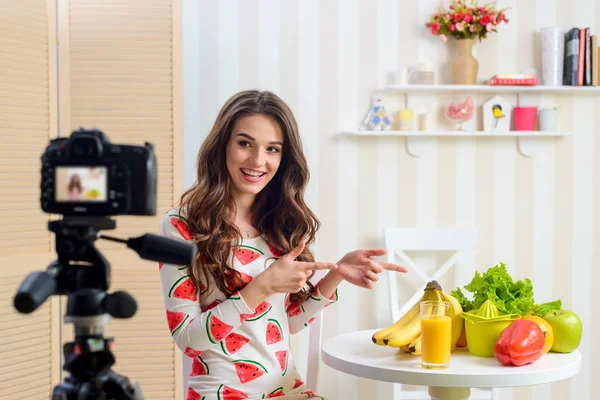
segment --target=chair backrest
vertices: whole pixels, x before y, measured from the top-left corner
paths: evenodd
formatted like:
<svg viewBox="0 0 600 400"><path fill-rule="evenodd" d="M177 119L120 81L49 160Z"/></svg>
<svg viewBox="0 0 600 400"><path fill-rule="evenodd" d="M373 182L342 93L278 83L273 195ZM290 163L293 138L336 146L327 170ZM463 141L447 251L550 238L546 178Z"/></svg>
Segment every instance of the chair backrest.
<svg viewBox="0 0 600 400"><path fill-rule="evenodd" d="M183 369L182 367L183 379L183 392L186 396L187 395L188 389L188 383L192 368L192 358L182 354L182 361ZM180 350L175 350L178 351Z"/></svg>
<svg viewBox="0 0 600 400"><path fill-rule="evenodd" d="M465 228L393 228L384 230L384 239L388 262L398 262L397 258L401 259L401 264L407 267L414 273L421 278L422 284L411 298L401 307L399 303L392 299L398 299L398 292L396 278L397 274L392 272L388 273L388 286L391 303L391 315L394 322L407 312L409 308L416 303L428 281L438 279L455 264L461 251L475 250L477 243L477 230ZM426 274L406 255L405 251L453 251L452 255L444 265L438 269L431 277Z"/></svg>
<svg viewBox="0 0 600 400"><path fill-rule="evenodd" d="M475 250L477 243L477 229L444 228L418 229L393 228L384 230L384 239L388 262L399 263L409 268L409 270L421 279L421 285L406 303L400 306L398 299L397 274L390 271L387 275L391 313L391 322L396 321L403 315L417 302L422 295L427 282L438 279L444 274L457 262L460 252ZM453 255L429 277L405 252L407 251L450 251ZM406 397L401 384L392 384L392 400L398 400ZM411 399L428 399L429 395L426 390L411 392ZM494 399L493 394L492 397L484 397L488 399Z"/></svg>
<svg viewBox="0 0 600 400"><path fill-rule="evenodd" d="M318 316L309 326L309 334L308 355L307 366L306 385L310 390L317 391L317 384L320 356L322 337L322 328L323 310L318 315Z"/></svg>

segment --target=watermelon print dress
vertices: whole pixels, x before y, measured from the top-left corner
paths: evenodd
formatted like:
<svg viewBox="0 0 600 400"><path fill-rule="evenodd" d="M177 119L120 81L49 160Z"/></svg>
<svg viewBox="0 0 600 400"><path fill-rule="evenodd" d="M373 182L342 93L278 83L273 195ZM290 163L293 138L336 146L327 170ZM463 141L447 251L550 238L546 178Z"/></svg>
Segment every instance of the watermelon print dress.
<svg viewBox="0 0 600 400"><path fill-rule="evenodd" d="M252 400L277 397L288 400L323 399L307 388L296 368L290 349L290 334L295 334L309 325L323 308L337 301L337 290L329 300L320 293L318 282L310 298L301 303L290 303L289 294L278 293L266 299L254 310L249 308L239 294L239 286L228 299L211 281L211 291L203 304L199 304L199 298L206 290L203 281L199 293L187 275L186 266L167 264L158 264L168 327L175 343L185 356L192 358L192 370L188 382L187 400L223 400L246 399ZM233 248L234 256L233 268L241 273L244 283L247 283L270 266L277 254L262 237L243 239L242 244ZM163 216L160 227L161 234L170 238L184 240L191 239L185 218L176 209L168 212Z"/></svg>

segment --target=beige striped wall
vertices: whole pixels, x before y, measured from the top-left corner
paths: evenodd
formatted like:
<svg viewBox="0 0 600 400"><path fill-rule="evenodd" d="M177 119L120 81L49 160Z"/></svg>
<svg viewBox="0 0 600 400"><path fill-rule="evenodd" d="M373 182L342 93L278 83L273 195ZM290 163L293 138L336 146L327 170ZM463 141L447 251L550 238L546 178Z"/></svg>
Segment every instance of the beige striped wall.
<svg viewBox="0 0 600 400"><path fill-rule="evenodd" d="M544 96L541 102L560 106L560 130L573 131L573 136L551 140L534 159L519 154L515 138L441 138L425 157L415 158L406 153L404 138L340 138L340 131L356 129L369 106L371 91L387 83L389 73L398 71L399 67L429 60L435 63L439 82L448 83L448 64L454 48L431 37L423 25L440 3L436 0L311 0L293 1L255 0L183 2L183 63L185 155L185 188L193 182L196 152L224 101L235 92L248 88L272 89L289 103L298 119L312 175L307 197L324 224L316 250L320 259L333 261L355 247L380 246L383 227L476 227L479 231L479 244L475 256L462 258L453 276L442 282L448 289L467 283L475 269L485 270L499 261L506 262L515 278L529 277L533 282L538 302L561 298L565 307L578 312L584 323L582 373L572 379L551 385L502 391L501 399L538 400L593 399L593 378L600 374L600 355L591 335L600 334L598 303L593 284L600 284L598 261L600 257L600 208L594 207L600 195L600 141L594 137L599 130L600 100L593 96ZM502 0L497 5L511 7L508 13L511 22L473 50L480 63L480 80L497 73L511 73L539 67L536 31L543 26L588 27L600 34L600 7L595 0ZM341 333L382 326L389 321L384 280L375 291L366 291L343 285L338 306L327 309L324 330L325 339ZM318 391L329 398L349 400L390 398L390 384L354 378L322 365ZM294 347L302 371L308 336L306 331L295 336ZM418 259L430 269L445 257L426 255ZM442 106L454 98L446 94L432 99ZM408 292L415 279L404 275L403 284ZM475 98L478 105L492 96L478 94ZM390 104L401 105L402 97L388 98Z"/></svg>

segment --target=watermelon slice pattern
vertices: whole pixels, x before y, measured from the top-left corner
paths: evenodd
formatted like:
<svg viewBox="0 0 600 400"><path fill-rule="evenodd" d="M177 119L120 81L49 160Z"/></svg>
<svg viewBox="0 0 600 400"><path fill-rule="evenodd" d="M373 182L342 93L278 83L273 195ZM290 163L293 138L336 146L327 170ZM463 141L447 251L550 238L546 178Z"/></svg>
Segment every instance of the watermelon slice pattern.
<svg viewBox="0 0 600 400"><path fill-rule="evenodd" d="M289 317L293 317L299 315L305 311L303 306L300 301L297 300L292 303L289 304L286 308L286 312L288 316Z"/></svg>
<svg viewBox="0 0 600 400"><path fill-rule="evenodd" d="M288 351L286 350L280 350L275 353L276 357L278 361L282 372L282 376L284 376L287 371L288 357Z"/></svg>
<svg viewBox="0 0 600 400"><path fill-rule="evenodd" d="M285 394L282 387L279 387L270 393L265 395L263 393L262 399L269 398L280 397L285 396Z"/></svg>
<svg viewBox="0 0 600 400"><path fill-rule="evenodd" d="M197 288L189 277L183 276L174 283L171 288L168 296L181 299L193 301L197 301Z"/></svg>
<svg viewBox="0 0 600 400"><path fill-rule="evenodd" d="M226 270L225 274L227 275L226 282L226 288L232 292L239 291L253 279L252 276L240 271L236 271L241 275L241 283L237 282L233 274L230 270Z"/></svg>
<svg viewBox="0 0 600 400"><path fill-rule="evenodd" d="M231 355L237 352L243 346L251 340L246 337L236 333L230 333L225 339L225 340L220 342L221 347L223 351L226 355Z"/></svg>
<svg viewBox="0 0 600 400"><path fill-rule="evenodd" d="M196 357L202 354L205 351L202 351L196 350L190 347L186 347L184 354L189 357L192 358Z"/></svg>
<svg viewBox="0 0 600 400"><path fill-rule="evenodd" d="M310 324L318 317L316 316L309 318L307 322L303 325L307 327L310 325L308 324Z"/></svg>
<svg viewBox="0 0 600 400"><path fill-rule="evenodd" d="M193 359L192 365L192 369L190 375L191 376L209 375L209 368L208 366L200 356L198 356Z"/></svg>
<svg viewBox="0 0 600 400"><path fill-rule="evenodd" d="M266 330L266 341L267 345L269 345L280 342L283 338L283 335L281 327L278 321L274 319L268 319L268 322Z"/></svg>
<svg viewBox="0 0 600 400"><path fill-rule="evenodd" d="M204 312L209 310L215 307L222 302L221 300L217 299L206 306L202 306L201 309Z"/></svg>
<svg viewBox="0 0 600 400"><path fill-rule="evenodd" d="M169 329L172 335L178 330L182 327L185 322L189 317L189 315L183 312L175 312L167 310L166 313Z"/></svg>
<svg viewBox="0 0 600 400"><path fill-rule="evenodd" d="M317 283L313 288L310 298L314 300L321 301L321 299L319 296L319 291L318 293L319 287L318 289L319 284Z"/></svg>
<svg viewBox="0 0 600 400"><path fill-rule="evenodd" d="M240 400L247 399L248 395L245 393L233 388L223 384L221 384L217 392L217 396L218 400Z"/></svg>
<svg viewBox="0 0 600 400"><path fill-rule="evenodd" d="M189 240L193 238L191 231L188 226L188 221L183 217L179 215L171 214L169 215L171 224L175 227L184 239Z"/></svg>
<svg viewBox="0 0 600 400"><path fill-rule="evenodd" d="M268 313L272 308L271 304L267 301L263 301L255 310L256 311L252 314L240 314L240 323L243 323L245 321L254 321L258 320Z"/></svg>
<svg viewBox="0 0 600 400"><path fill-rule="evenodd" d="M206 327L207 335L213 344L219 344L224 354L230 356L239 352L250 341L249 337L233 332L233 327L217 317L214 312L209 312L223 301L219 299L215 299L210 304L201 306L203 312L208 312ZM252 314L240 314L240 322L262 320L266 322L266 327L262 323L254 325L265 333L266 346L282 342L285 338L279 320L272 317L268 319L264 318L272 309L272 305L268 301L263 301ZM268 374L267 369L253 357L252 359L239 359L232 362L238 376L240 383L243 387L256 380L261 381L260 377ZM199 292L205 293L206 289L204 285L198 290L194 290L192 282L186 275L173 284L169 292L169 297L197 301ZM190 376L201 376L209 374L209 366L201 356L204 351L187 347L183 353L192 359L192 371ZM259 250L246 245L235 249L235 255L242 265L248 265L264 254ZM218 399L223 400L248 399L249 395L232 386L221 384L217 393ZM183 312L167 312L169 328L173 334L188 322L191 316ZM292 302L290 295L286 294L284 302L284 308L289 317L297 316L305 312L303 304L298 301ZM289 366L289 350L274 351L282 376L286 376ZM282 386L270 392L263 394L262 399L286 396ZM203 396L190 387L186 400L205 400ZM311 293L311 299L319 301L324 300L320 294L317 284ZM238 270L244 285L252 280L252 276ZM301 387L305 384L299 379L295 379L294 390ZM232 300L240 299L237 292L241 288L233 288ZM281 256L268 242L270 252L275 256ZM309 397L314 396L313 391L307 390L301 393ZM337 301L337 290L331 297L330 301ZM313 317L308 320L308 325L317 317ZM228 286L233 286L234 282L228 282ZM187 266L181 266L180 269L187 269ZM180 219L185 224L186 220ZM159 269L163 267L160 263ZM245 350L239 353L244 354Z"/></svg>
<svg viewBox="0 0 600 400"><path fill-rule="evenodd" d="M233 327L225 323L212 314L210 311L206 321L206 329L208 337L211 342L215 344L222 340L232 331Z"/></svg>
<svg viewBox="0 0 600 400"><path fill-rule="evenodd" d="M186 400L204 400L205 398L206 397L202 396L192 388L189 388L188 391L187 395Z"/></svg>
<svg viewBox="0 0 600 400"><path fill-rule="evenodd" d="M242 265L246 265L252 262L257 259L262 255L265 255L262 251L254 247L249 246L245 245L240 245L233 249L235 257L239 260Z"/></svg>
<svg viewBox="0 0 600 400"><path fill-rule="evenodd" d="M278 251L268 242L266 242L268 247L271 252L273 256L278 258L282 256L282 254Z"/></svg>
<svg viewBox="0 0 600 400"><path fill-rule="evenodd" d="M238 375L240 383L244 384L253 380L257 379L267 373L266 368L261 364L255 361L247 360L236 360L232 362L234 362L236 371Z"/></svg>

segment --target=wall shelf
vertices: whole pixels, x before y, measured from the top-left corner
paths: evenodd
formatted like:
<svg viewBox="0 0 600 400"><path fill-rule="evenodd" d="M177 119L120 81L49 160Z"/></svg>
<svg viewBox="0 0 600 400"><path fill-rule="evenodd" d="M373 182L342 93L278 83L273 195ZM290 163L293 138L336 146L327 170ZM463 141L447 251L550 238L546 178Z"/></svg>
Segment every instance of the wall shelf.
<svg viewBox="0 0 600 400"><path fill-rule="evenodd" d="M505 94L515 94L517 98L516 106L534 106L539 107L543 102L543 95L600 95L600 86L551 86L537 85L533 86L523 85L489 85L485 83L472 85L441 84L425 85L417 84L395 85L388 85L374 91L381 93L397 93L405 96L404 107L416 109L424 107L430 103L432 95L448 93L449 94L457 93L474 95L479 93L496 95ZM360 130L343 132L342 135L351 136L393 136L406 137L406 151L414 157L422 157L433 143L434 137L516 137L519 152L528 157L533 157L548 143L554 139L570 135L573 133L566 132L524 131L494 132L473 130L457 131L443 130L421 131L368 131Z"/></svg>
<svg viewBox="0 0 600 400"><path fill-rule="evenodd" d="M357 136L389 136L422 137L440 136L461 137L477 136L490 137L553 137L570 136L571 132L527 131L510 131L506 132L496 131L481 131L473 130L451 131L400 131L396 130L382 131L356 130L358 131L350 131L342 132L342 135Z"/></svg>
<svg viewBox="0 0 600 400"><path fill-rule="evenodd" d="M524 156L533 157L537 153L541 144L545 141L558 137L571 136L571 132L526 131L510 131L506 132L469 130L457 131L383 131L358 130L356 131L345 131L340 134L344 136L367 137L406 137L406 149L409 154L416 157L420 157L424 155L428 144L436 137L514 137L518 139L518 144L519 150Z"/></svg>
<svg viewBox="0 0 600 400"><path fill-rule="evenodd" d="M430 85L407 84L409 85L388 85L379 91L388 92L425 93L454 93L458 92L467 93L529 93L566 94L591 95L600 95L600 86L544 86L540 85L532 86L528 86L512 85L508 86L500 85L494 86L485 84L471 85L438 84Z"/></svg>

